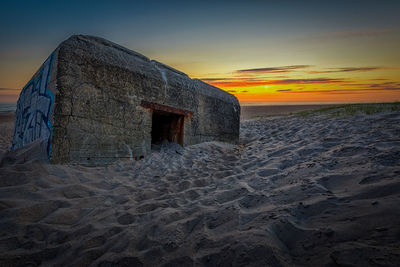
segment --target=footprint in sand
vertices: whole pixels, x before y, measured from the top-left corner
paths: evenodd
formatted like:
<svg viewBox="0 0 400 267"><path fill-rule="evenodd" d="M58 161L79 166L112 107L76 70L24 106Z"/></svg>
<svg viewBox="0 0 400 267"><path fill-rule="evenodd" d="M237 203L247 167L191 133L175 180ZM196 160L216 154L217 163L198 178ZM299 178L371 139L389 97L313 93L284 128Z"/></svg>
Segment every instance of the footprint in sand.
<svg viewBox="0 0 400 267"><path fill-rule="evenodd" d="M18 216L21 222L36 222L48 216L59 209L67 204L61 201L47 201L45 202L41 202L27 207L21 208L17 210Z"/></svg>
<svg viewBox="0 0 400 267"><path fill-rule="evenodd" d="M117 222L122 225L128 225L133 223L134 221L135 223L135 216L131 214L127 213L123 215L122 215L117 218Z"/></svg>
<svg viewBox="0 0 400 267"><path fill-rule="evenodd" d="M54 224L71 225L75 224L78 222L92 210L90 209L70 208L63 208L65 209L60 209L47 218L46 218L45 222L49 224Z"/></svg>
<svg viewBox="0 0 400 267"><path fill-rule="evenodd" d="M71 185L61 188L61 191L64 196L68 199L81 198L89 197L93 195L94 194L91 190L84 186L80 185Z"/></svg>

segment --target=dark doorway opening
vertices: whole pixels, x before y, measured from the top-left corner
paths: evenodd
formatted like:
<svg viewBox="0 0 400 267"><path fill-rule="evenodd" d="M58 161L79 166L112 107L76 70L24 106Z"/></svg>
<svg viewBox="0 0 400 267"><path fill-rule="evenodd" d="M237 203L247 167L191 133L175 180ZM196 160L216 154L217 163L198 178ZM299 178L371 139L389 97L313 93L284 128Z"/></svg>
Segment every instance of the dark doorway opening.
<svg viewBox="0 0 400 267"><path fill-rule="evenodd" d="M151 132L152 144L159 144L166 140L169 142L174 142L182 145L183 141L183 136L184 116L182 115L172 113L164 111L153 110L152 117L152 130Z"/></svg>

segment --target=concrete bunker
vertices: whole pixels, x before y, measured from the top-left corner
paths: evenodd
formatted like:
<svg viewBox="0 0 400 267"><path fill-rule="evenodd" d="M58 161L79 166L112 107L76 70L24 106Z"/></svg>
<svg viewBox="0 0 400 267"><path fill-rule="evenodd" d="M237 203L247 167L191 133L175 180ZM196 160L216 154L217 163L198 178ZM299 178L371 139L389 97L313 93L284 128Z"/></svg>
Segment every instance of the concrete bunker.
<svg viewBox="0 0 400 267"><path fill-rule="evenodd" d="M237 142L239 137L240 117L240 107L238 101L233 95L197 79L191 79L184 73L119 45L98 37L75 35L60 44L38 70L21 92L17 105L15 129L12 149L16 150L39 140L43 143L43 152L52 163L64 163L68 162L86 165L102 165L109 164L117 160L130 160L150 154L152 146L164 140L186 146L208 141Z"/></svg>

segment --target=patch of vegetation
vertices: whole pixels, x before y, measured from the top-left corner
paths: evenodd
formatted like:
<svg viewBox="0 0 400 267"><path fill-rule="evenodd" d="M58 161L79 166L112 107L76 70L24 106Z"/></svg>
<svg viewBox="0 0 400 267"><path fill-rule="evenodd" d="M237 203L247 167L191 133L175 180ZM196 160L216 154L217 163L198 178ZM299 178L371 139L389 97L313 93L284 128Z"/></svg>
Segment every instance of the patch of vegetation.
<svg viewBox="0 0 400 267"><path fill-rule="evenodd" d="M301 116L306 116L324 114L334 117L352 116L358 114L367 114L369 115L383 112L387 112L400 111L400 102L394 102L390 103L379 103L347 104L335 106L328 107L314 110L299 112L294 115Z"/></svg>

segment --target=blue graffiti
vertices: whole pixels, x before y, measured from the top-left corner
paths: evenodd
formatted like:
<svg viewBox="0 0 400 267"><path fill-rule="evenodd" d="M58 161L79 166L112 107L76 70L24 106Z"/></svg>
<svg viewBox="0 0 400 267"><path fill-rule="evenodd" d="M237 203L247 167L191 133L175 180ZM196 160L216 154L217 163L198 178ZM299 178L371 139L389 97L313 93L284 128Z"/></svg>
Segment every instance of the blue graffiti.
<svg viewBox="0 0 400 267"><path fill-rule="evenodd" d="M48 156L50 159L51 153L51 142L53 134L53 128L51 122L51 114L54 101L54 96L48 87L55 54L54 51L46 60L41 67L38 74L33 77L26 85L21 92L17 104L14 134L12 146L12 150L20 148L38 139L41 139L46 142Z"/></svg>

